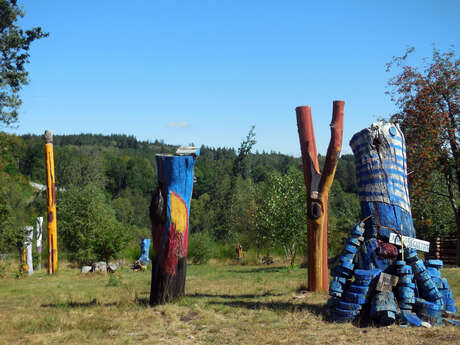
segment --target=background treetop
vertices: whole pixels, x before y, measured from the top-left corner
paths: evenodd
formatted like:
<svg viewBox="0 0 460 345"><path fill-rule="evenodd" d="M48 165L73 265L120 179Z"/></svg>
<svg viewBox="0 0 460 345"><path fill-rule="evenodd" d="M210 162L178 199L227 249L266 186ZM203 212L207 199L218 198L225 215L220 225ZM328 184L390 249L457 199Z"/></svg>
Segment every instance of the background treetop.
<svg viewBox="0 0 460 345"><path fill-rule="evenodd" d="M18 109L22 103L19 93L22 87L28 83L28 73L25 68L30 56L29 51L31 43L36 40L48 36L48 33L43 32L41 27L35 27L24 31L17 23L24 15L23 9L18 5L16 0L0 0L0 122L9 125L18 120Z"/></svg>

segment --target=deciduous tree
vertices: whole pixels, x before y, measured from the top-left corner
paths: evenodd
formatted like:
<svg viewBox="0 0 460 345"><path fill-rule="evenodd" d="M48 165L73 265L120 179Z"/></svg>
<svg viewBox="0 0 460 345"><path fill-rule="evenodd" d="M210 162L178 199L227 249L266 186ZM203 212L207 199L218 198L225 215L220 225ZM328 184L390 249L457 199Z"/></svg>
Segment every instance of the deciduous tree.
<svg viewBox="0 0 460 345"><path fill-rule="evenodd" d="M38 39L48 36L39 26L28 30L23 30L18 24L19 19L24 16L24 10L17 4L18 0L0 0L0 122L9 125L17 121L18 113L18 109L22 102L19 95L21 88L28 83L28 73L25 68L30 56L29 51L32 42Z"/></svg>
<svg viewBox="0 0 460 345"><path fill-rule="evenodd" d="M432 222L428 209L428 203L433 203L434 197L442 197L448 200L456 223L458 243L457 248L457 264L460 264L460 212L458 200L459 196L460 166L460 60L456 58L454 49L443 54L434 48L432 59L428 61L422 70L407 64L407 58L414 49L410 48L403 57L394 57L387 67L388 71L394 66L401 68L401 72L389 80L390 89L389 93L399 108L399 112L392 119L399 122L404 132L407 144L407 151L409 179L413 216L416 223L427 225Z"/></svg>

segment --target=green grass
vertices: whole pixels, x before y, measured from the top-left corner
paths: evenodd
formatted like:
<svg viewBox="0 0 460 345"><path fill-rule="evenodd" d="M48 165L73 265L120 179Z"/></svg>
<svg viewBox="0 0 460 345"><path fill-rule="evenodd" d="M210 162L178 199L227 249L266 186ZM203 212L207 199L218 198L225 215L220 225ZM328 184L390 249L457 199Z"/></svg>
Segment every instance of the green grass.
<svg viewBox="0 0 460 345"><path fill-rule="evenodd" d="M178 302L152 308L147 305L150 286L150 272L132 272L125 268L114 276L98 274L81 275L77 269L66 268L62 263L59 273L50 277L43 271L30 276L17 279L12 270L0 279L0 344L217 344L431 344L456 344L460 338L460 327L404 328L396 325L386 328L359 328L350 324L334 324L323 320L324 305L328 299L326 294L308 293L304 295L297 295L298 288L306 284L306 270L297 267L293 269L279 266L229 265L218 264L206 265L188 265L186 297ZM443 270L453 290L455 298L460 299L460 268Z"/></svg>

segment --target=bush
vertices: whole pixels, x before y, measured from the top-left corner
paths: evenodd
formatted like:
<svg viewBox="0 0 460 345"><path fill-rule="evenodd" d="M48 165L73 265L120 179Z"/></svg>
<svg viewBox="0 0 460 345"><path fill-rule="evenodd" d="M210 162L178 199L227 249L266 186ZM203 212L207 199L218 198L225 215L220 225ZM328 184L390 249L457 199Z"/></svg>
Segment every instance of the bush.
<svg viewBox="0 0 460 345"><path fill-rule="evenodd" d="M214 244L212 239L207 232L197 232L199 233L194 233L190 235L188 247L188 256L192 261L193 263L198 264L206 264L213 256L213 250Z"/></svg>
<svg viewBox="0 0 460 345"><path fill-rule="evenodd" d="M221 260L230 259L235 259L236 257L236 246L231 244L225 243L220 243L216 245L215 256L216 258ZM245 250L244 246L242 250Z"/></svg>
<svg viewBox="0 0 460 345"><path fill-rule="evenodd" d="M108 261L112 258L117 258L128 242L128 237L125 231L115 217L115 213L102 190L95 186L88 185L82 188L74 187L62 193L58 205L58 224L64 245L69 253L69 259L80 264L90 264L95 261Z"/></svg>

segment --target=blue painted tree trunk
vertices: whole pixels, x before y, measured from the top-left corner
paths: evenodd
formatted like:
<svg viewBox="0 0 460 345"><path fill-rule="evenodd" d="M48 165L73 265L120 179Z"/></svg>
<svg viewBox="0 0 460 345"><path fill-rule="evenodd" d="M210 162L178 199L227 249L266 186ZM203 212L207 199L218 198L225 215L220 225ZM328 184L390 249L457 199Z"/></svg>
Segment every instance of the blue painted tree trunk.
<svg viewBox="0 0 460 345"><path fill-rule="evenodd" d="M378 122L354 135L350 143L355 156L358 190L361 205L363 221L355 226L336 267L332 271L333 279L330 285L329 293L332 297L328 304L332 307L331 316L333 320L341 322L353 321L359 315L362 324L373 322L383 325L391 323L398 318L404 322L420 327L421 319L434 324L441 324L441 311L456 312L453 296L446 279L443 279L439 270L442 266L442 260L429 260L425 263L418 258L416 250L404 248L404 251L390 243L390 234L395 233L409 237L416 237L411 215L407 177L406 150L404 137L398 126L388 123Z"/></svg>
<svg viewBox="0 0 460 345"><path fill-rule="evenodd" d="M363 246L359 254L358 267L364 269L386 269L394 257L394 248L388 247L390 232L397 232L410 237L415 237L415 229L412 221L407 180L407 171L406 150L404 137L399 127L393 124L380 122L355 134L350 142L355 158L358 189L363 218L370 216L370 220L365 223L364 241Z"/></svg>
<svg viewBox="0 0 460 345"><path fill-rule="evenodd" d="M158 186L152 197L150 208L150 216L152 224L152 235L154 250L154 257L152 261L152 275L150 301L151 305L165 303L184 296L185 292L186 263L189 227L189 218L190 202L192 194L194 177L194 166L199 150L191 155L156 155L158 178Z"/></svg>

